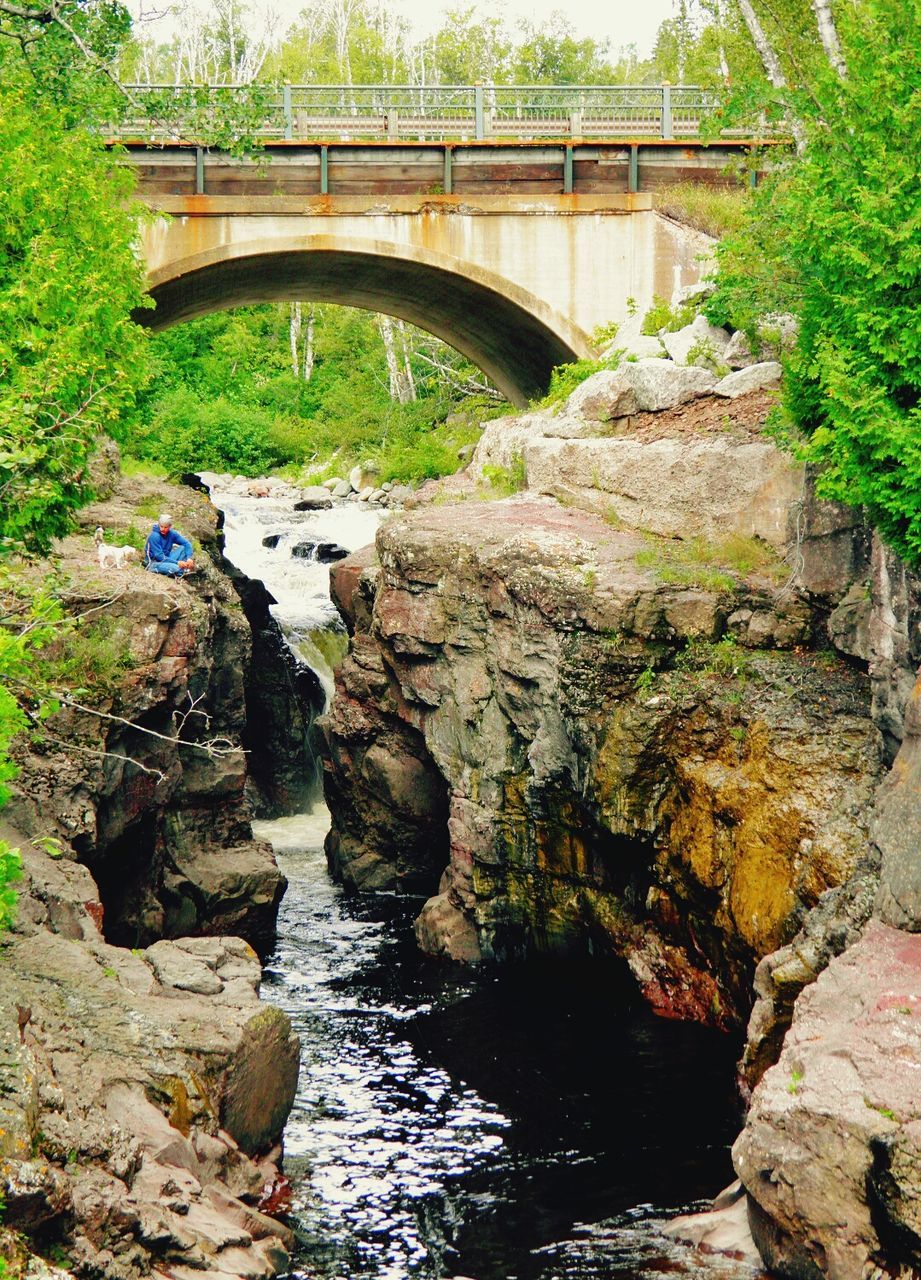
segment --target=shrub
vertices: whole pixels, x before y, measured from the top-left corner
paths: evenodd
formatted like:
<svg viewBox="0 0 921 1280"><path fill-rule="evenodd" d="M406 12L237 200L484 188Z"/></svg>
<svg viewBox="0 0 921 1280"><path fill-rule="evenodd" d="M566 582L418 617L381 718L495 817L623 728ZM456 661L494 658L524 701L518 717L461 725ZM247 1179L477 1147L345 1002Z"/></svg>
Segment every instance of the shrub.
<svg viewBox="0 0 921 1280"><path fill-rule="evenodd" d="M652 305L647 312L643 320L641 331L645 336L655 336L663 329L669 332L675 332L691 323L695 318L696 310L692 302L684 303L674 307L659 295L654 295Z"/></svg>

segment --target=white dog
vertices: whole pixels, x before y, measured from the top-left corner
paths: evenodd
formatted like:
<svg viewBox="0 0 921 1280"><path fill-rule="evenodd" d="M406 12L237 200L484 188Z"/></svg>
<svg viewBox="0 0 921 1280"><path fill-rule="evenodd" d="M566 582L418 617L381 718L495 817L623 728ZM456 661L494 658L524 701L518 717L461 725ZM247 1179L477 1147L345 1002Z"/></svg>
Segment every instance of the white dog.
<svg viewBox="0 0 921 1280"><path fill-rule="evenodd" d="M100 567L106 569L113 568L122 569L138 560L139 553L136 548L126 544L118 547L105 544L103 527L96 527L94 535Z"/></svg>

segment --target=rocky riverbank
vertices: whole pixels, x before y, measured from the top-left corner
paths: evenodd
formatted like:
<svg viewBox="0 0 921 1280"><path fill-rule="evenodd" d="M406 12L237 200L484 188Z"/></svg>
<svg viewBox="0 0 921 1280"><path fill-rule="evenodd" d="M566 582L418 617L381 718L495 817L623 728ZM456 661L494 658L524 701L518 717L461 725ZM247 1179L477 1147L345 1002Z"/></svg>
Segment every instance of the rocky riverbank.
<svg viewBox="0 0 921 1280"><path fill-rule="evenodd" d="M742 1075L753 1106L735 1152L758 1244L769 1265L797 1280L865 1275L867 1266L917 1265L917 1107L893 1075L920 1062L911 1022L917 959L906 931L921 928L916 863L917 728L910 693L919 656L917 583L852 510L816 501L810 476L762 433L779 369L751 364L728 377L643 357L583 383L558 413L534 413L489 424L468 471L421 493L412 512L388 521L373 550L334 566L334 591L355 635L327 722L327 792L334 819L327 852L334 872L354 887L413 884L432 893L416 925L423 950L470 962L572 952L620 956L657 1012L726 1027L744 1025L756 998Z"/></svg>
<svg viewBox="0 0 921 1280"><path fill-rule="evenodd" d="M0 1110L0 1188L6 1201L4 1224L82 1275L131 1280L141 1276L272 1276L285 1267L290 1233L269 1215L283 1202L279 1143L297 1079L299 1047L285 1014L259 1003L260 963L255 949L270 945L284 883L269 845L252 838L243 734L251 635L237 595L220 565L215 515L204 497L157 482L125 478L110 497L81 513L82 531L65 541L54 564L54 589L76 624L49 659L63 704L58 713L16 744L17 778L0 834L22 850L25 874L16 924L0 951ZM200 549L198 575L186 582L167 581L132 567L103 573L96 562L91 530L101 523L111 544L137 542L165 506ZM19 586L36 589L47 565Z"/></svg>

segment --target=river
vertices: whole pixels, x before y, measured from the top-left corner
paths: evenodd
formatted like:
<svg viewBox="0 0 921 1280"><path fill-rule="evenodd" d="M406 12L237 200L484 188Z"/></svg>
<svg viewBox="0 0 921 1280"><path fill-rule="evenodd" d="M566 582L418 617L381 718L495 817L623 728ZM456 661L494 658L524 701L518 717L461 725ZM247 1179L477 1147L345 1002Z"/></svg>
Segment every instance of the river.
<svg viewBox="0 0 921 1280"><path fill-rule="evenodd" d="M286 1169L292 1180L298 1243L291 1276L314 1280L401 1280L461 1276L479 1280L556 1280L659 1276L665 1271L730 1280L748 1274L740 1263L696 1253L663 1237L659 1228L674 1211L712 1195L733 1178L728 1148L739 1127L732 1083L738 1044L711 1030L654 1018L638 1003L623 972L615 967L555 964L467 972L420 956L410 928L421 902L393 895L348 895L330 880L322 849L329 817L319 798L310 812L253 824L258 835L271 840L290 884L280 912L277 949L267 962L263 995L289 1012L304 1042L300 1085L285 1137ZM251 577L261 577L278 602L275 611L293 648L331 689L331 663L346 645L341 623L328 595L328 567L290 554L297 541L327 539L353 550L372 538L380 515L346 503L326 512L294 513L290 500L256 499L215 486L211 495L224 512L228 556ZM274 548L262 543L279 532Z"/></svg>

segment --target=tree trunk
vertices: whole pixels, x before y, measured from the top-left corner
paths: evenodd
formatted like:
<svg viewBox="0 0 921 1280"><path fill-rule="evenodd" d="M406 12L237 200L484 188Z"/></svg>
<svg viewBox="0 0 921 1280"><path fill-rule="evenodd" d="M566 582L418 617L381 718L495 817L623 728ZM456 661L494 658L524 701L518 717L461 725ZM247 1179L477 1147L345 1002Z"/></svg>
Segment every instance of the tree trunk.
<svg viewBox="0 0 921 1280"><path fill-rule="evenodd" d="M315 358L314 340L315 318L314 306L310 306L308 314L306 333L303 350L302 371L303 380L308 383L313 373Z"/></svg>
<svg viewBox="0 0 921 1280"><path fill-rule="evenodd" d="M412 341L406 330L403 320L396 320L396 327L400 336L403 361L403 376L407 394L407 401L415 401L417 397L415 379L413 374L411 361L412 351Z"/></svg>
<svg viewBox="0 0 921 1280"><path fill-rule="evenodd" d="M773 86L778 89L786 87L786 80L776 53L771 44L750 1L751 0L739 0L739 6L744 20L768 78Z"/></svg>
<svg viewBox="0 0 921 1280"><path fill-rule="evenodd" d="M739 7L766 74L775 89L786 89L787 83L779 59L764 30L750 0L739 0ZM805 136L800 123L787 111L786 122L794 138L798 152L802 152L805 145Z"/></svg>
<svg viewBox="0 0 921 1280"><path fill-rule="evenodd" d="M299 363L299 358L302 321L301 304L298 300L290 304L289 327L289 336L293 377L298 378L300 372Z"/></svg>
<svg viewBox="0 0 921 1280"><path fill-rule="evenodd" d="M820 37L825 52L830 64L842 78L846 75L846 65L842 52L831 8L830 0L812 0L812 7L815 14Z"/></svg>
<svg viewBox="0 0 921 1280"><path fill-rule="evenodd" d="M407 384L404 371L401 367L397 352L393 321L389 315L379 314L377 320L384 347L389 379L390 398L402 404L408 403L415 396Z"/></svg>

